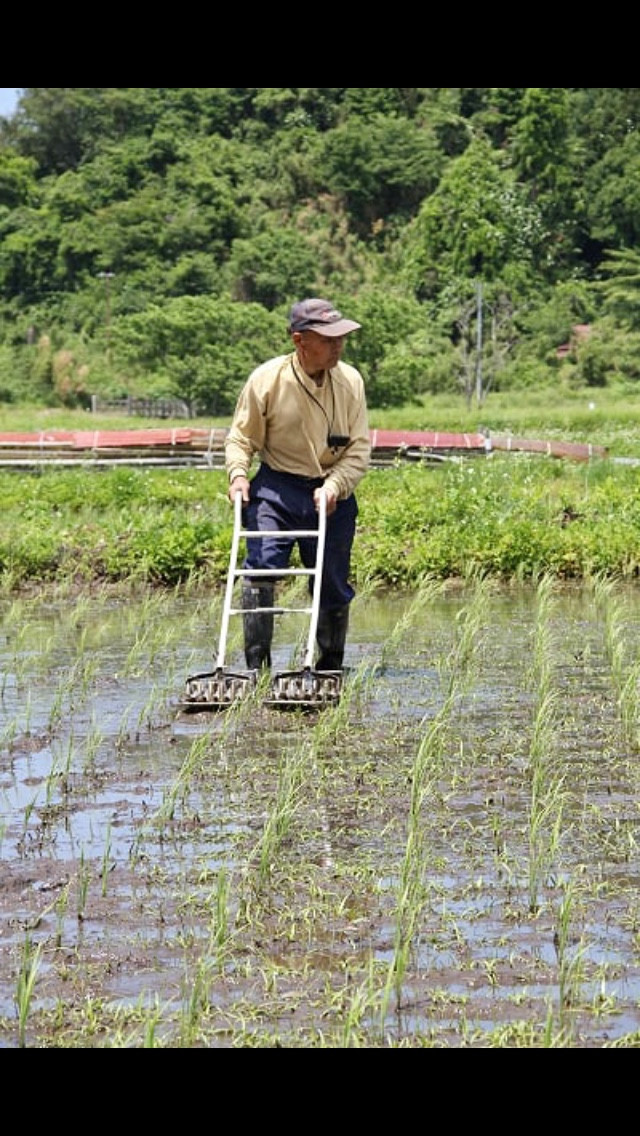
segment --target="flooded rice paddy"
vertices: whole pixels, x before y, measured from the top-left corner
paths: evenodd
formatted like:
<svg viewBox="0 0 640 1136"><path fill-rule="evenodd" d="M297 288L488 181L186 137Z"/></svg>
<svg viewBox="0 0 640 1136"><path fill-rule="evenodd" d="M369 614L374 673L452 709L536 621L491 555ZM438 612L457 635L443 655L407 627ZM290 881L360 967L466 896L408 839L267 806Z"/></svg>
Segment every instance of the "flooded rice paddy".
<svg viewBox="0 0 640 1136"><path fill-rule="evenodd" d="M338 704L312 713L266 708L259 694L220 714L184 714L177 709L187 676L215 664L221 595L159 593L0 598L0 1047L345 1048L639 1047L640 1043L640 693L640 590L599 579L575 589L543 579L536 585L504 588L479 579L462 586L430 584L411 594L360 593L353 605L343 694ZM289 669L303 652L307 629L289 615L276 628L274 669ZM230 634L227 659L234 669L242 665L238 625Z"/></svg>

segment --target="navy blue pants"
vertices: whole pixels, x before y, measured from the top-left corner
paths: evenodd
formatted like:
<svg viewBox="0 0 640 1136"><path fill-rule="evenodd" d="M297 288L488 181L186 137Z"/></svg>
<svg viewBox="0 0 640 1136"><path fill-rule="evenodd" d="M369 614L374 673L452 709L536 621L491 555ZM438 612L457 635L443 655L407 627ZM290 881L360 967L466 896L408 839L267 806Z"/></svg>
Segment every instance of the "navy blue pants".
<svg viewBox="0 0 640 1136"><path fill-rule="evenodd" d="M247 528L257 530L309 530L318 528L318 515L313 498L314 490L323 484L322 478L312 479L275 471L262 462L250 486L250 502L246 508L245 523ZM350 603L356 593L349 582L351 554L358 511L355 495L338 502L335 512L327 517L325 547L320 604L322 610L334 610ZM278 569L288 567L294 546L298 544L301 562L305 568L314 568L316 560L317 538L292 539L283 537L247 538L247 553L244 568ZM313 577L309 577L309 591L313 592Z"/></svg>

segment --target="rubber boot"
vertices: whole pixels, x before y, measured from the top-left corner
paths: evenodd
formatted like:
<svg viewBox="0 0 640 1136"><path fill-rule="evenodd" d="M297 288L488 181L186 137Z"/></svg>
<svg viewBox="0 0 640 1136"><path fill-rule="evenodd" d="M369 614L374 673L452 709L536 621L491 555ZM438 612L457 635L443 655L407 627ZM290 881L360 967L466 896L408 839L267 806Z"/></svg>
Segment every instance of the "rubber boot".
<svg viewBox="0 0 640 1136"><path fill-rule="evenodd" d="M242 590L243 624L245 658L248 669L270 668L271 664L271 647L274 625L274 613L260 612L253 613L253 609L260 608L273 607L274 590L273 585L262 585L256 588L245 583Z"/></svg>
<svg viewBox="0 0 640 1136"><path fill-rule="evenodd" d="M316 671L342 670L345 644L349 620L349 604L340 608L331 610L321 610L319 614L316 637L319 654L316 664Z"/></svg>

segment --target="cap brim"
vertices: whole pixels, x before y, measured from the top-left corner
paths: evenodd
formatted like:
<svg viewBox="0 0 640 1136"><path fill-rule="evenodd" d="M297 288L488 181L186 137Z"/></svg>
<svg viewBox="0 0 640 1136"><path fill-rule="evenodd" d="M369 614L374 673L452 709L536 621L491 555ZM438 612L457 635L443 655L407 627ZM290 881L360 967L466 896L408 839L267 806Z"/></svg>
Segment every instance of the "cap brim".
<svg viewBox="0 0 640 1136"><path fill-rule="evenodd" d="M311 330L325 337L341 337L361 328L361 325L357 322L345 319L342 319L332 323L321 323L311 324L304 330Z"/></svg>

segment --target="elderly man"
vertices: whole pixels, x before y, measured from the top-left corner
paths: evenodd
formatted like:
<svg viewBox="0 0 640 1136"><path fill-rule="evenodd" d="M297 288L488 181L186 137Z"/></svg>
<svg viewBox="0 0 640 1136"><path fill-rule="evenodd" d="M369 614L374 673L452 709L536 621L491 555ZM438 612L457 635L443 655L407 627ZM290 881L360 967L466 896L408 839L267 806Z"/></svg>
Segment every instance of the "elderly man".
<svg viewBox="0 0 640 1136"><path fill-rule="evenodd" d="M292 305L288 327L294 351L263 363L252 372L239 396L224 450L231 501L241 491L249 530L279 531L283 537L248 538L245 568L272 569L288 567L295 541L286 537L287 531L318 529L319 493L325 493L327 524L317 632L317 671L342 670L350 604L355 594L349 578L358 509L354 491L370 464L370 442L364 381L359 371L341 360L345 337L362 326L342 316L327 299L307 298ZM270 667L274 614L260 609L273 607L273 584L244 576L242 601L245 657L248 668ZM302 563L307 569L315 566L317 539L302 537L297 541ZM260 460L256 474L248 479L255 455Z"/></svg>

